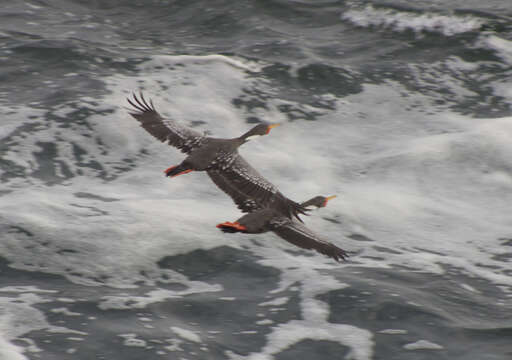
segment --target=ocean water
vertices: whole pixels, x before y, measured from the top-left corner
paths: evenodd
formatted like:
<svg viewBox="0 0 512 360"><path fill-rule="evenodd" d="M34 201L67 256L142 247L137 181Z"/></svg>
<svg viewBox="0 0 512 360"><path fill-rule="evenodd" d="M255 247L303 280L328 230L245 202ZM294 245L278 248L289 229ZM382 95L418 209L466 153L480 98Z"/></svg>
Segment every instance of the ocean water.
<svg viewBox="0 0 512 360"><path fill-rule="evenodd" d="M204 359L491 360L512 359L512 5L509 0L263 1L4 0L0 7L0 360L129 359ZM181 152L153 139L128 115L126 97L141 89L163 115L219 137L236 137L260 121L283 123L269 135L243 146L239 152L288 197L300 202L317 194L339 196L304 220L309 228L353 254L343 263L292 246L271 233L257 235L225 234L215 228L216 223L236 220L241 214L202 172L167 180L161 171L183 160Z"/></svg>

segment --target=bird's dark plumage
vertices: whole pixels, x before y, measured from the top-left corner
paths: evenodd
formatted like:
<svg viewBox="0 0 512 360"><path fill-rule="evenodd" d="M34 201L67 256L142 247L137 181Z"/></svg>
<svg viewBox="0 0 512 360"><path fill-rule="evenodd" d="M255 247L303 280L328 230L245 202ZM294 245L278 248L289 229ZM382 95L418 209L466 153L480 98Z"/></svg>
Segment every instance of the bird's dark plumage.
<svg viewBox="0 0 512 360"><path fill-rule="evenodd" d="M348 255L346 251L325 240L321 239L301 223L294 221L289 221L285 225L277 227L272 231L285 240L299 247L306 249L313 249L320 253L332 258L337 261L345 260Z"/></svg>
<svg viewBox="0 0 512 360"><path fill-rule="evenodd" d="M198 132L180 125L173 121L163 118L156 110L151 100L148 102L141 93L140 96L133 95L128 101L135 111L130 113L141 125L148 132L159 140L175 147L189 155L181 164L166 169L167 176L176 176L192 171L206 171L214 183L222 190L228 194L242 211L248 212L265 207L277 208L281 213L290 218L294 216L299 219L298 214L305 214L306 210L299 204L287 198L272 184L262 176L238 154L238 147L255 136L265 135L278 124L259 124L238 138L222 139L207 137Z"/></svg>
<svg viewBox="0 0 512 360"><path fill-rule="evenodd" d="M300 222L285 216L278 209L266 207L267 208L259 208L243 216L234 222L227 222L217 225L222 231L230 233L238 232L256 234L272 231L285 240L299 247L306 249L313 249L337 261L343 260L348 256L347 252L331 243L320 238ZM325 197L318 196L301 204L301 206L312 205L317 208L326 206L327 202L335 196Z"/></svg>
<svg viewBox="0 0 512 360"><path fill-rule="evenodd" d="M307 210L301 205L287 198L273 185L263 177L242 157L238 155L230 167L222 171L214 170L207 171L208 175L217 186L231 197L235 203L242 212L250 212L264 208L271 208L288 217L294 216L301 221L297 214L305 214Z"/></svg>
<svg viewBox="0 0 512 360"><path fill-rule="evenodd" d="M127 100L133 107L135 111L129 113L136 119L146 131L162 142L168 142L168 144L175 147L188 155L193 150L201 146L205 139L205 136L198 132L180 125L176 122L165 119L157 112L151 100L147 102L141 92L139 99L134 93L131 100L129 97Z"/></svg>
<svg viewBox="0 0 512 360"><path fill-rule="evenodd" d="M167 176L175 176L195 170L205 171L216 185L231 197L240 210L248 213L233 223L224 223L217 226L226 232L235 232L258 233L272 231L287 241L301 248L313 249L338 261L346 258L347 253L331 243L319 238L300 222L299 214L305 214L307 207L324 207L330 198L316 197L299 204L287 198L272 184L257 172L237 151L238 147L253 137L267 134L274 125L259 124L238 138L228 139L218 139L205 136L198 132L180 125L173 121L163 118L156 110L151 100L147 101L141 93L138 98L135 94L128 101L135 111L129 112L141 125L148 132L159 140L177 148L189 155L182 163L166 170Z"/></svg>

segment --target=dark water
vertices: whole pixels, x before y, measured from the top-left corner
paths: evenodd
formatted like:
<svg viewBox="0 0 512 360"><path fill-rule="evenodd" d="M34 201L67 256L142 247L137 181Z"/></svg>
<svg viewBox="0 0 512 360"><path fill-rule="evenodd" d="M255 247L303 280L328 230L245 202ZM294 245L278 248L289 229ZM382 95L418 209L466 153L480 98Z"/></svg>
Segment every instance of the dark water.
<svg viewBox="0 0 512 360"><path fill-rule="evenodd" d="M296 359L438 359L503 360L512 358L512 223L509 218L512 195L512 6L509 1L118 1L4 1L0 7L0 181L0 359ZM343 265L284 243L271 233L257 236L222 234L213 225L240 217L236 207L200 173L169 180L160 171L183 158L177 151L153 140L127 115L125 97L142 89L162 113L199 130L227 137L243 133L253 122L268 121L284 123L267 138L245 145L241 151L264 175L294 200L304 200L318 194L337 194L339 198L305 220L309 228L354 254Z"/></svg>

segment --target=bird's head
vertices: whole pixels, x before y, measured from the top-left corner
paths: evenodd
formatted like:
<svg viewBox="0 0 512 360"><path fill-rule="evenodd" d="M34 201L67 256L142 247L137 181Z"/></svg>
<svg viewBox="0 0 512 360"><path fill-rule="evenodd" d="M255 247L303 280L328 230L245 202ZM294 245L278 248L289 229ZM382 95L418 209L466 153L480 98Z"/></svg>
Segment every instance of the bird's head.
<svg viewBox="0 0 512 360"><path fill-rule="evenodd" d="M241 137L244 141L248 141L255 138L266 135L270 132L270 130L280 125L279 123L276 123L272 124L259 124L255 126Z"/></svg>
<svg viewBox="0 0 512 360"><path fill-rule="evenodd" d="M321 208L326 206L329 200L336 198L336 195L326 197L322 196L317 196L301 204L301 205L307 209L312 210L312 209Z"/></svg>

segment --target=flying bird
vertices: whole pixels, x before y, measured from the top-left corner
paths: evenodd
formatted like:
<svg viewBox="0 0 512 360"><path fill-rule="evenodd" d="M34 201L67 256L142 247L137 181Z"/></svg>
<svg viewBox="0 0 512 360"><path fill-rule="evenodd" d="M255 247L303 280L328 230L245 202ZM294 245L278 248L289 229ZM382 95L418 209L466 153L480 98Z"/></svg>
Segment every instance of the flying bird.
<svg viewBox="0 0 512 360"><path fill-rule="evenodd" d="M272 231L285 240L299 247L306 249L312 249L337 261L345 260L348 255L346 251L325 240L322 239L300 222L292 218L287 217L277 209L272 207L266 207L252 211L233 222L226 222L216 225L223 231L228 233L243 232L241 233L257 234ZM330 197L317 196L300 204L307 209L315 209L327 206L328 201L336 197L335 195ZM235 201L240 201L239 197L234 196Z"/></svg>
<svg viewBox="0 0 512 360"><path fill-rule="evenodd" d="M166 176L173 177L195 171L206 171L215 184L226 193L228 189L234 189L245 200L243 204L236 203L241 208L252 209L270 207L277 210L286 217L290 218L294 217L301 221L298 214L306 214L307 210L301 205L284 196L278 189L255 170L238 152L238 148L249 140L268 134L270 130L280 124L259 124L237 138L212 138L169 119L162 117L156 110L151 100L147 101L141 93L138 98L134 93L127 101L133 108L130 113L140 124L144 129L160 141L175 147L188 155L180 164L170 167L164 171ZM227 181L229 186L224 185Z"/></svg>

